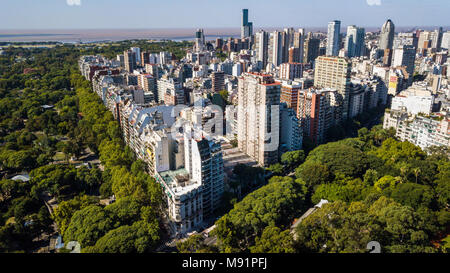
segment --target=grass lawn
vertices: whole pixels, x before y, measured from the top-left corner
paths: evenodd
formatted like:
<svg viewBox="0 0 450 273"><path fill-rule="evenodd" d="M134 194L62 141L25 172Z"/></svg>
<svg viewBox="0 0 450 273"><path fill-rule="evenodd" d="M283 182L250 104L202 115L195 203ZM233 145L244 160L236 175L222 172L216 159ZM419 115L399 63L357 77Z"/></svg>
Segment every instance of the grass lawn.
<svg viewBox="0 0 450 273"><path fill-rule="evenodd" d="M61 152L57 152L53 158L53 160L57 161L61 161L66 160L65 154Z"/></svg>

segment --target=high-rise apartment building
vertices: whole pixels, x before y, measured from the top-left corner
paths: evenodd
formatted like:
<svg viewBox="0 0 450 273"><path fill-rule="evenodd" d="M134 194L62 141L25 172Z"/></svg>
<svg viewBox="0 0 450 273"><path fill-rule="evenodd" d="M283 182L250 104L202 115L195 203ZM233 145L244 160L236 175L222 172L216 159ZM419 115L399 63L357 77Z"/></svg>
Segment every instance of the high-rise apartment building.
<svg viewBox="0 0 450 273"><path fill-rule="evenodd" d="M416 50L413 46L406 46L406 45L395 49L393 55L392 67L396 67L405 66L407 71L409 75L413 75L414 73Z"/></svg>
<svg viewBox="0 0 450 273"><path fill-rule="evenodd" d="M271 61L273 65L278 66L282 63L283 63L283 51L284 53L283 46L283 33L278 31L274 31L272 34L272 51L271 53L272 59Z"/></svg>
<svg viewBox="0 0 450 273"><path fill-rule="evenodd" d="M149 74L142 74L138 76L138 86L144 90L145 92L149 92L153 94L153 98L155 101L159 101L158 100L157 79L151 75Z"/></svg>
<svg viewBox="0 0 450 273"><path fill-rule="evenodd" d="M351 84L351 62L346 58L325 56L321 56L316 59L315 72L314 82L314 86L318 88L330 88L335 89L341 94L343 98L342 111L342 117L345 121L348 117L349 103L349 96Z"/></svg>
<svg viewBox="0 0 450 273"><path fill-rule="evenodd" d="M303 134L299 120L294 109L288 107L284 103L280 105L280 122L281 126L280 135L280 154L290 151L302 150Z"/></svg>
<svg viewBox="0 0 450 273"><path fill-rule="evenodd" d="M294 37L295 31L293 28L287 28L281 33L282 37L282 63L284 63L288 62L289 56L289 48L293 46Z"/></svg>
<svg viewBox="0 0 450 273"><path fill-rule="evenodd" d="M309 32L308 36L305 41L304 48L304 62L309 63L313 63L318 56L319 56L320 40L313 37L311 32L310 34Z"/></svg>
<svg viewBox="0 0 450 273"><path fill-rule="evenodd" d="M262 68L265 69L268 63L269 53L269 33L263 30L262 30L257 33L256 34L256 42L257 46L256 50L257 60L262 63Z"/></svg>
<svg viewBox="0 0 450 273"><path fill-rule="evenodd" d="M309 137L314 143L319 144L326 142L326 134L327 130L339 122L339 117L341 113L341 109L340 104L342 100L342 97L336 89L312 89L306 90L298 97L298 108L297 113L303 130L304 136Z"/></svg>
<svg viewBox="0 0 450 273"><path fill-rule="evenodd" d="M418 43L418 47L419 51L429 48L431 45L431 32L427 31L423 31L421 32L420 33Z"/></svg>
<svg viewBox="0 0 450 273"><path fill-rule="evenodd" d="M364 28L360 28L353 25L352 26L348 26L347 30L347 34L345 42L345 48L346 56L350 57L356 57L363 56L365 52L365 30Z"/></svg>
<svg viewBox="0 0 450 273"><path fill-rule="evenodd" d="M333 21L328 24L327 45L326 50L326 55L331 56L338 56L340 48L340 32L341 22L337 20Z"/></svg>
<svg viewBox="0 0 450 273"><path fill-rule="evenodd" d="M220 142L213 138L209 139L195 134L195 132L191 126L184 126L184 143L185 167L192 181L202 184L201 192L202 196L203 219L211 216L213 212L219 208L224 189L223 158Z"/></svg>
<svg viewBox="0 0 450 273"><path fill-rule="evenodd" d="M221 38L216 38L216 45L215 43L216 49L222 50L224 43L223 39Z"/></svg>
<svg viewBox="0 0 450 273"><path fill-rule="evenodd" d="M441 48L445 49L450 50L450 31L446 31L448 32L443 33L442 44L441 43Z"/></svg>
<svg viewBox="0 0 450 273"><path fill-rule="evenodd" d="M281 84L281 91L280 102L286 104L288 108L292 108L297 114L297 109L298 97L302 95L303 90L305 90L313 86L313 81L309 79L303 79L305 78L294 81L282 81Z"/></svg>
<svg viewBox="0 0 450 273"><path fill-rule="evenodd" d="M440 50L441 49L443 34L443 29L444 28L440 27L432 32L431 32L430 36L431 44L431 48L436 48L434 49Z"/></svg>
<svg viewBox="0 0 450 273"><path fill-rule="evenodd" d="M217 93L225 89L225 73L223 72L213 72L211 75L212 83L212 87L213 91Z"/></svg>
<svg viewBox="0 0 450 273"><path fill-rule="evenodd" d="M294 33L292 47L297 50L294 50L295 54L293 56L293 61L297 62L302 63L304 62L303 57L304 59L304 52L305 34L305 30L303 29L299 29L299 31Z"/></svg>
<svg viewBox="0 0 450 273"><path fill-rule="evenodd" d="M163 102L168 105L173 105L184 104L185 102L184 90L181 82L174 78L162 78L157 81L158 95L158 102L161 103Z"/></svg>
<svg viewBox="0 0 450 273"><path fill-rule="evenodd" d="M172 60L172 54L170 52L164 51L162 52L160 52L159 57L160 64L169 64Z"/></svg>
<svg viewBox="0 0 450 273"><path fill-rule="evenodd" d="M289 55L288 62L291 63L299 63L300 61L300 49L295 47L291 47L290 49L289 47Z"/></svg>
<svg viewBox="0 0 450 273"><path fill-rule="evenodd" d="M284 63L280 65L280 78L284 80L293 80L297 78L301 78L303 74L303 64L301 63Z"/></svg>
<svg viewBox="0 0 450 273"><path fill-rule="evenodd" d="M134 54L135 58L135 62L139 65L142 65L141 52L140 48L136 47L131 47L130 49Z"/></svg>
<svg viewBox="0 0 450 273"><path fill-rule="evenodd" d="M131 73L134 71L137 66L136 61L136 53L130 50L126 50L128 51L124 51L124 60L125 70Z"/></svg>
<svg viewBox="0 0 450 273"><path fill-rule="evenodd" d="M251 157L262 166L267 166L278 162L279 135L280 131L279 116L280 112L279 108L280 100L281 84L275 82L271 75L252 73L246 73L239 78L238 87L238 145L239 149Z"/></svg>
<svg viewBox="0 0 450 273"><path fill-rule="evenodd" d="M146 64L150 64L150 52L146 51L142 51L141 54L141 66L145 67Z"/></svg>
<svg viewBox="0 0 450 273"><path fill-rule="evenodd" d="M394 38L394 43L393 48L397 48L404 45L409 45L415 47L417 50L418 46L418 35L417 37L416 33L411 33L407 32L409 33L399 33L395 39Z"/></svg>

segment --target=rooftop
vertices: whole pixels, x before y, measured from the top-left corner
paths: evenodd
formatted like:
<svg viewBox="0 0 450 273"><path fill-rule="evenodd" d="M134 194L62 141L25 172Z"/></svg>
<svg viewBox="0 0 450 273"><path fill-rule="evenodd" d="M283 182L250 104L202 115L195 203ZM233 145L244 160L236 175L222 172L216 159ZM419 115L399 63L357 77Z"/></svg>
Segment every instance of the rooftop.
<svg viewBox="0 0 450 273"><path fill-rule="evenodd" d="M168 171L159 173L159 174L164 181L164 183L168 186L170 190L174 195L179 196L186 194L200 187L202 184L190 180L188 171L183 168L176 170L172 171Z"/></svg>

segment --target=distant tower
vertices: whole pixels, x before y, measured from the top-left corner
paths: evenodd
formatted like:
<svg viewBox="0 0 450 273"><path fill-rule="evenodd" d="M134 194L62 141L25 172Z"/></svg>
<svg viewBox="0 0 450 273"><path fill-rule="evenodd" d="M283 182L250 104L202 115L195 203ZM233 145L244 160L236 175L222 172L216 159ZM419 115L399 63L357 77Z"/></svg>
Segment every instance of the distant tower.
<svg viewBox="0 0 450 273"><path fill-rule="evenodd" d="M379 48L383 50L389 49L393 49L393 44L395 32L395 26L393 22L389 19L384 23L382 27L380 37Z"/></svg>
<svg viewBox="0 0 450 273"><path fill-rule="evenodd" d="M249 37L251 37L253 34L253 23L248 21L248 9L243 9L242 11L242 15L241 34L241 38L243 39Z"/></svg>
<svg viewBox="0 0 450 273"><path fill-rule="evenodd" d="M339 49L340 30L341 22L337 20L330 22L328 25L327 46L326 51L326 55L331 56L338 56L338 55L340 48Z"/></svg>
<svg viewBox="0 0 450 273"><path fill-rule="evenodd" d="M195 50L196 52L203 51L205 46L205 38L203 29L199 29L196 31L195 40Z"/></svg>
<svg viewBox="0 0 450 273"><path fill-rule="evenodd" d="M347 30L347 34L345 44L345 50L348 57L358 57L364 55L365 49L365 32L364 28L360 28L355 26L348 26Z"/></svg>
<svg viewBox="0 0 450 273"><path fill-rule="evenodd" d="M136 61L136 53L131 50L126 50L128 51L124 51L124 62L125 70L131 73L135 70L137 66Z"/></svg>
<svg viewBox="0 0 450 273"><path fill-rule="evenodd" d="M313 63L318 56L319 56L320 40L316 38L314 38L311 32L309 32L305 41L304 46L304 55L303 62L309 63Z"/></svg>

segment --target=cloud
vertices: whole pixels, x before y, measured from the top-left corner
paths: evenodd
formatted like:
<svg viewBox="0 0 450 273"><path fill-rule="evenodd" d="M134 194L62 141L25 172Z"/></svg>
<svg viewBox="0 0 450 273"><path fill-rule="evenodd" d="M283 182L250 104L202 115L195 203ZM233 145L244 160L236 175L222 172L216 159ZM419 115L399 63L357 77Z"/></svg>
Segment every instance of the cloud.
<svg viewBox="0 0 450 273"><path fill-rule="evenodd" d="M381 6L382 2L381 4L381 0L366 0L367 4L370 6Z"/></svg>
<svg viewBox="0 0 450 273"><path fill-rule="evenodd" d="M67 4L70 6L80 6L81 4L81 0L66 0Z"/></svg>

